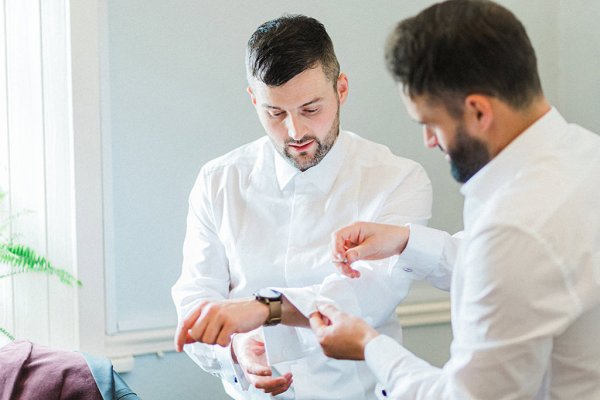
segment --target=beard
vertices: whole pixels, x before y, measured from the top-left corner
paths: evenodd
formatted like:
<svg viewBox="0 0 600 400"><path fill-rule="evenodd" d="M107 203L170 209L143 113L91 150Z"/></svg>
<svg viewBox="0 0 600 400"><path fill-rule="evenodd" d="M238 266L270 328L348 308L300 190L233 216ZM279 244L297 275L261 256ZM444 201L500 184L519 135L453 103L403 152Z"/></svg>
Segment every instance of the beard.
<svg viewBox="0 0 600 400"><path fill-rule="evenodd" d="M491 160L490 154L484 142L478 139L470 137L462 124L456 128L455 142L452 149L448 149L448 153L450 157L451 165L451 173L454 179L461 183L465 183Z"/></svg>
<svg viewBox="0 0 600 400"><path fill-rule="evenodd" d="M301 171L305 171L312 167L316 166L327 154L333 146L339 134L339 103L338 105L338 109L334 120L330 129L325 137L321 140L314 136L310 135L306 135L299 140L295 140L290 138L283 143L283 148L279 150L280 154L294 166ZM301 152L294 156L289 150L289 144L291 143L300 145L309 141L312 140L316 143L316 149L312 155L307 152Z"/></svg>

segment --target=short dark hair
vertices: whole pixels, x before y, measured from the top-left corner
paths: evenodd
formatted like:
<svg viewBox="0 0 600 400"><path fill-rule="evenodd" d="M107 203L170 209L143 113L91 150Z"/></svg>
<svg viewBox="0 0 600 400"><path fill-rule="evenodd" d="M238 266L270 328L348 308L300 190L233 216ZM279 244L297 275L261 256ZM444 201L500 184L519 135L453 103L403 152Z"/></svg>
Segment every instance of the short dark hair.
<svg viewBox="0 0 600 400"><path fill-rule="evenodd" d="M246 62L248 76L255 78L269 86L281 86L303 71L321 65L326 76L336 86L340 70L339 64L333 48L333 44L323 24L313 18L301 15L285 15L279 18L266 22L257 28L248 41L247 48Z"/></svg>
<svg viewBox="0 0 600 400"><path fill-rule="evenodd" d="M482 0L451 0L428 7L417 15L400 22L388 38L385 53L387 67L397 82L401 83L409 97L424 95L435 101L441 101L452 114L462 115L464 98L470 94L477 93L496 97L517 109L524 109L542 92L534 49L521 22L507 9L490 1Z"/></svg>

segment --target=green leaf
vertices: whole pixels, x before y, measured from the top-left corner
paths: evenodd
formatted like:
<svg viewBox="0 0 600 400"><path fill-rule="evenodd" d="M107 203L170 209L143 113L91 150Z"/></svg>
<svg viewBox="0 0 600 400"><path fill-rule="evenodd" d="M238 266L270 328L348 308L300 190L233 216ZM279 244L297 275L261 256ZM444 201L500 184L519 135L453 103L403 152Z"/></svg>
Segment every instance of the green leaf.
<svg viewBox="0 0 600 400"><path fill-rule="evenodd" d="M31 248L20 244L12 243L0 243L0 263L6 264L10 267L8 272L0 276L1 279L9 276L25 273L42 273L55 276L63 283L69 286L83 286L80 281L68 272L62 269L54 267L47 259L39 255Z"/></svg>
<svg viewBox="0 0 600 400"><path fill-rule="evenodd" d="M11 333L4 329L5 328L0 327L0 334L4 335L5 336L12 341L16 340L15 339L15 338Z"/></svg>

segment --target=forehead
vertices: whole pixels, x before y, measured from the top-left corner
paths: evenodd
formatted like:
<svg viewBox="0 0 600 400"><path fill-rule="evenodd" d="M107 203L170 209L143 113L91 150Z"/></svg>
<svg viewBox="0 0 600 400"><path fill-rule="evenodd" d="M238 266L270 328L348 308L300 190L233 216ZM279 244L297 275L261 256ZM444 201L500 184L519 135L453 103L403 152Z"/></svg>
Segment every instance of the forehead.
<svg viewBox="0 0 600 400"><path fill-rule="evenodd" d="M269 86L255 79L251 79L250 85L259 104L267 104L273 106L284 108L289 107L296 107L318 98L326 99L330 97L334 94L333 83L327 77L320 66L308 69L302 72L284 84L276 87Z"/></svg>

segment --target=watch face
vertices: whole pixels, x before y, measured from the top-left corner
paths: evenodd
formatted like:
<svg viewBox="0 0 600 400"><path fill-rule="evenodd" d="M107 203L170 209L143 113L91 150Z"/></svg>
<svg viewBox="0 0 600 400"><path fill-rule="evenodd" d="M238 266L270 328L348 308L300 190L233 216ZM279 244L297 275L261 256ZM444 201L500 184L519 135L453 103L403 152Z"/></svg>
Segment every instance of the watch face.
<svg viewBox="0 0 600 400"><path fill-rule="evenodd" d="M258 290L255 295L263 298L272 299L276 300L281 298L281 293L268 288L264 288L259 290Z"/></svg>

